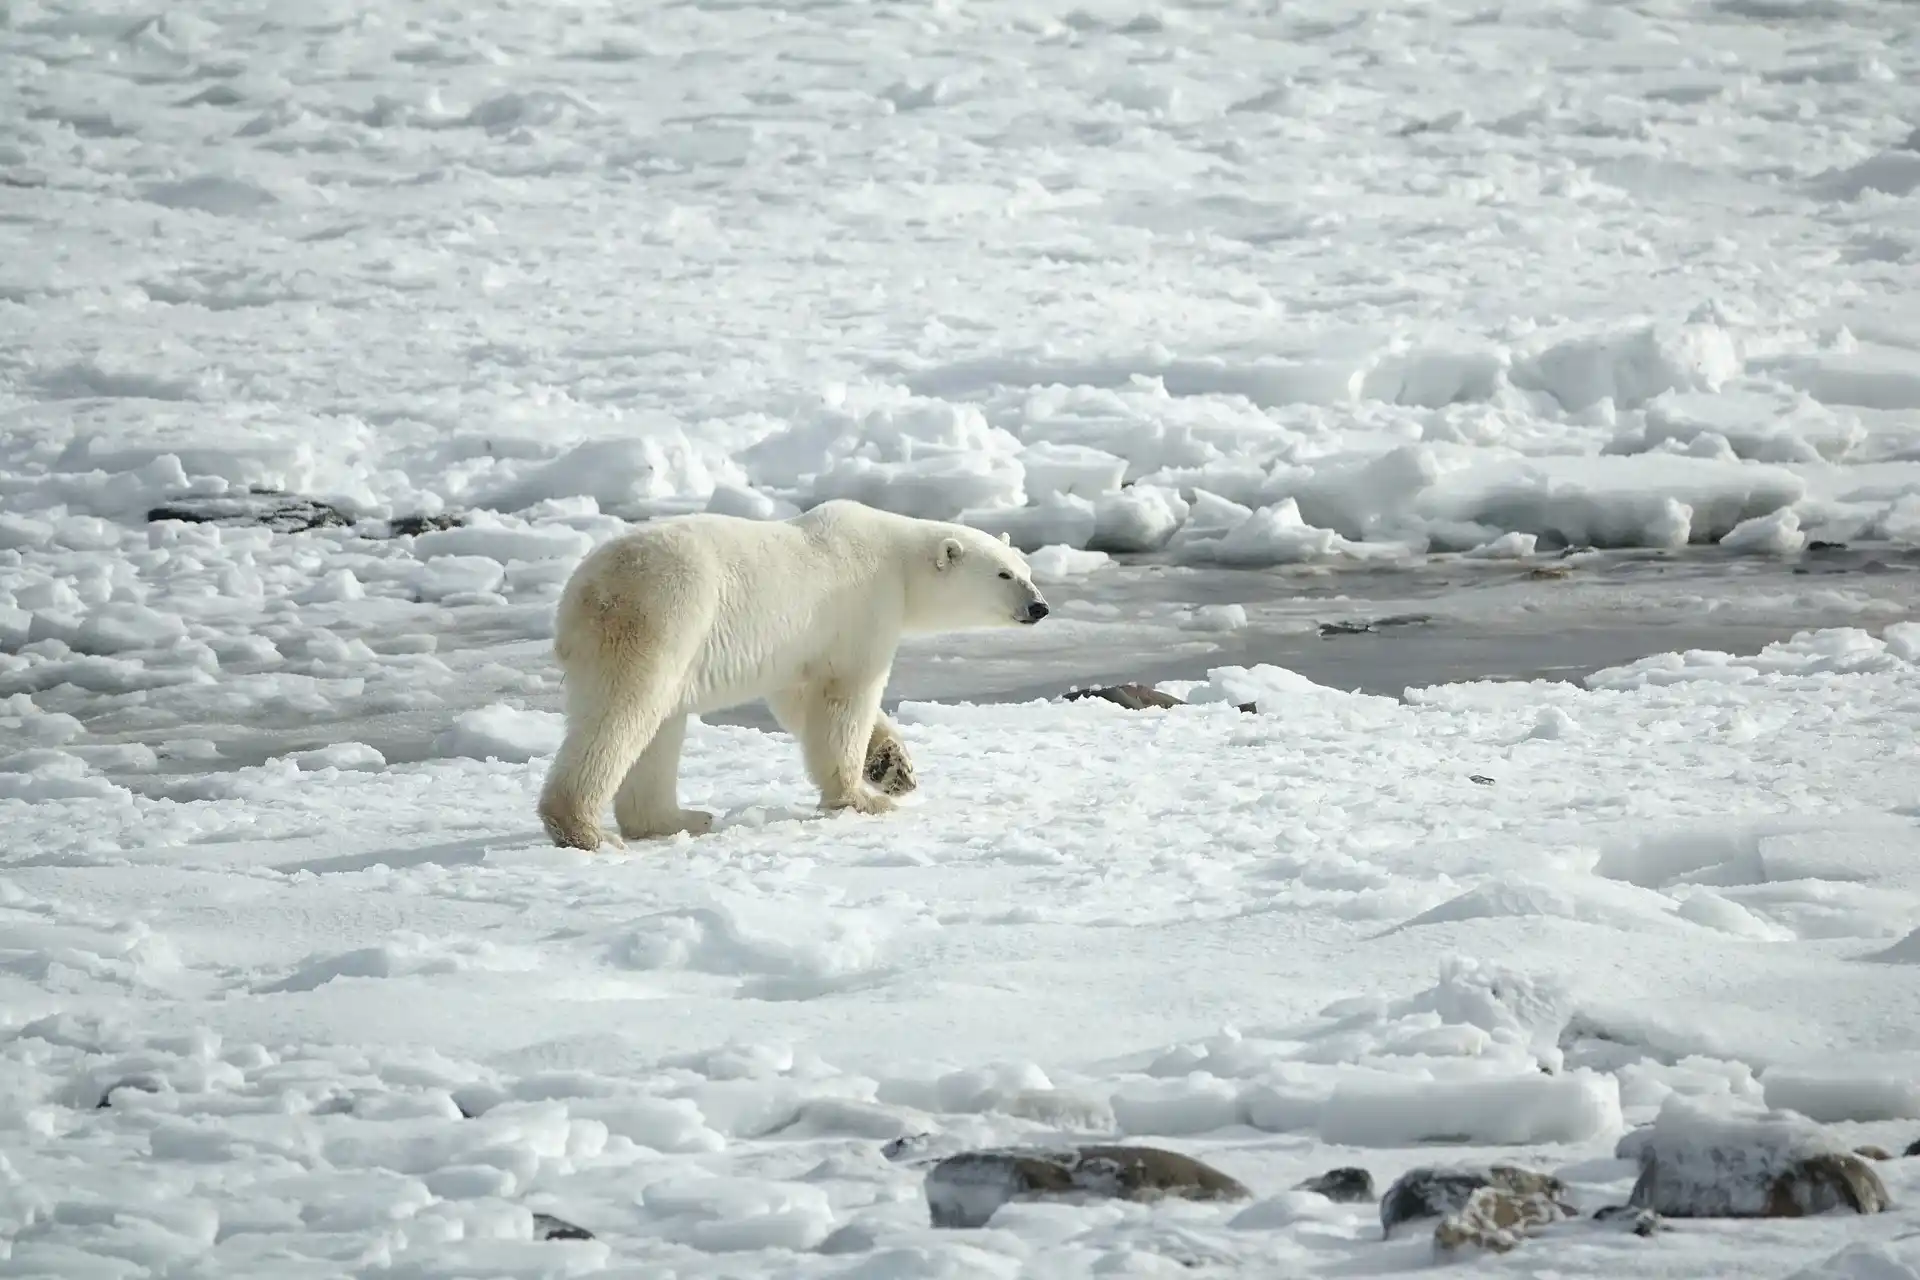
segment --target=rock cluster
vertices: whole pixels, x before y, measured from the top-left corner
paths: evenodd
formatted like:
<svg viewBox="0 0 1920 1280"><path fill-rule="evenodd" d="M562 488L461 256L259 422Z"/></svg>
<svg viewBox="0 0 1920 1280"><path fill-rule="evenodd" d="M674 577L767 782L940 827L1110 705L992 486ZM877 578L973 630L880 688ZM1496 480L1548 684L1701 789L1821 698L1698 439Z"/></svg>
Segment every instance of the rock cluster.
<svg viewBox="0 0 1920 1280"><path fill-rule="evenodd" d="M1591 1215L1592 1224L1647 1237L1661 1231L1667 1218L1797 1217L1832 1212L1877 1213L1889 1206L1889 1196L1872 1162L1895 1158L1879 1147L1849 1148L1819 1126L1793 1113L1727 1114L1677 1096L1670 1099L1655 1121L1622 1137L1615 1156L1636 1162L1640 1173L1627 1204L1602 1207ZM1248 1199L1253 1193L1238 1179L1190 1156L1145 1146L1093 1145L1065 1148L1015 1148L961 1152L934 1161L924 1184L932 1222L941 1228L985 1227L1002 1205L1018 1201L1084 1202L1098 1199L1224 1201ZM1410 1223L1431 1231L1435 1252L1442 1260L1474 1252L1506 1253L1533 1236L1581 1218L1564 1181L1549 1173L1504 1162L1477 1166L1417 1166L1394 1180L1378 1201L1383 1238L1392 1238ZM1373 1201L1375 1182L1367 1169L1347 1165L1298 1183L1293 1191L1315 1193L1339 1204ZM888 1159L902 1159L911 1153L889 1148ZM1904 1157L1920 1156L1920 1141Z"/></svg>
<svg viewBox="0 0 1920 1280"><path fill-rule="evenodd" d="M257 488L218 496L187 496L151 508L147 513L148 522L175 521L237 527L264 527L286 535L330 528L350 528L357 521L335 504L311 498ZM467 518L453 513L401 515L388 521L387 536L397 538L464 526Z"/></svg>

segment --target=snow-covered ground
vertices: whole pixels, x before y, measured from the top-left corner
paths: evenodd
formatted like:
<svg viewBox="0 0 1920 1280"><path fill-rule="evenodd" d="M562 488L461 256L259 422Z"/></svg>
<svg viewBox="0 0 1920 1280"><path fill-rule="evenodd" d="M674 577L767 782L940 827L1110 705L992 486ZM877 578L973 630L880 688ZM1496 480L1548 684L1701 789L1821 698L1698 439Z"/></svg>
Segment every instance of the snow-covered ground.
<svg viewBox="0 0 1920 1280"><path fill-rule="evenodd" d="M592 858L545 848L529 809L553 726L538 713L497 708L457 719L444 758L391 769L356 745L171 779L150 799L94 776L85 736L10 761L0 913L5 1226L16 1235L1 1274L343 1275L1033 1276L1176 1274L1183 1259L1255 1260L1289 1274L1387 1272L1425 1257L1420 1240L1382 1243L1372 1205L1336 1206L1288 1192L1301 1178L1357 1162L1382 1180L1415 1163L1488 1152L1563 1170L1587 1210L1624 1197L1634 1172L1611 1145L1670 1095L1793 1107L1897 1152L1920 1133L1920 844L1912 766L1920 718L1920 626L1896 623L1887 642L1836 629L1751 659L1658 657L1574 684L1456 684L1385 698L1314 687L1275 669L1222 669L1195 698L1255 699L1271 709L1249 716L1224 703L1142 713L1094 702L902 709L924 783L913 807L882 820L818 817L789 743L745 727L695 726L688 753L688 802L722 812L716 836ZM984 1233L934 1230L914 1166L882 1157L885 1141L927 1133L931 1152L1060 1135L1157 1139L1203 1155L1256 1190L1259 1204L1006 1212ZM1900 1209L1876 1218L1686 1225L1650 1241L1604 1229L1524 1246L1515 1273L1761 1277L1913 1229L1920 1160L1881 1165ZM598 1242L531 1242L533 1210L588 1227ZM54 744L63 726L47 716L24 726Z"/></svg>
<svg viewBox="0 0 1920 1280"><path fill-rule="evenodd" d="M1375 1210L1291 1191L1307 1175L1493 1156L1560 1173L1582 1210L1623 1200L1635 1174L1614 1144L1673 1097L1720 1109L1782 1107L1898 1155L1920 1132L1920 637L1913 570L1920 530L1920 8L1893 0L1343 3L346 4L10 1L0 29L0 1275L836 1277L1374 1274L1428 1263L1425 1236L1382 1242ZM1033 553L1059 611L1042 628L910 646L894 689L922 789L889 818L819 817L789 741L738 722L694 726L685 795L723 816L714 836L588 858L545 845L531 803L557 732L550 611L570 565L629 518L703 507L765 517L838 495L1004 531ZM1782 1277L1853 1247L1821 1277L1920 1276L1920 1160L1888 1161L1889 1214L1681 1224L1650 1239L1583 1222L1476 1267L1515 1274ZM932 1228L918 1161L955 1150L1063 1137L1156 1141L1202 1156L1254 1189L1254 1204L1012 1206L981 1231ZM154 506L249 497L260 488L327 503L340 521L305 531L147 519ZM1040 700L1077 682L1158 679L1200 704L1159 712ZM595 1241L535 1240L534 1211L588 1227ZM461 523L393 537L390 520L446 514ZM1441 683L1482 673L1572 682Z"/></svg>

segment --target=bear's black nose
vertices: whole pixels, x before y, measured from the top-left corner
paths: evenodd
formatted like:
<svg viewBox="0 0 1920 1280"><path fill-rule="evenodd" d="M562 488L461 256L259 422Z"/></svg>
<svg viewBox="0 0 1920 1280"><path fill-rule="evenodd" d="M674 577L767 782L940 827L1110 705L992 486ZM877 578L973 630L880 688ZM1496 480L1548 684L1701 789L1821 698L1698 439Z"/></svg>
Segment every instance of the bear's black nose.
<svg viewBox="0 0 1920 1280"><path fill-rule="evenodd" d="M1045 602L1037 601L1028 604L1024 620L1028 623L1034 623L1046 617L1050 612L1049 607Z"/></svg>

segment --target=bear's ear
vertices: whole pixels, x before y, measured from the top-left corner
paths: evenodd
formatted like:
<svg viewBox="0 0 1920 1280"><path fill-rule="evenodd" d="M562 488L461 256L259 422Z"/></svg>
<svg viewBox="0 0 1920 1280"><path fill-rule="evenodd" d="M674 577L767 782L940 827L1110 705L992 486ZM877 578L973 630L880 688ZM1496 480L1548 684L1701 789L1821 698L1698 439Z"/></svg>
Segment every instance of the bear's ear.
<svg viewBox="0 0 1920 1280"><path fill-rule="evenodd" d="M1000 542L1004 545L1010 545L1010 538L1008 533L1003 531L999 536Z"/></svg>
<svg viewBox="0 0 1920 1280"><path fill-rule="evenodd" d="M935 569L944 571L961 558L964 552L963 544L957 539L949 537L942 540L936 549L935 560Z"/></svg>

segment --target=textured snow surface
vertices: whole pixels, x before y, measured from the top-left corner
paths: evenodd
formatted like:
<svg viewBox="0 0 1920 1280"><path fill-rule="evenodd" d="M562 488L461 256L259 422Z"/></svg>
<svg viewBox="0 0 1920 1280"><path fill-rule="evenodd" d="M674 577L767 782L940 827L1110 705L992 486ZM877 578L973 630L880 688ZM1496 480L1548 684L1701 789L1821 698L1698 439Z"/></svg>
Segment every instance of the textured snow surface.
<svg viewBox="0 0 1920 1280"><path fill-rule="evenodd" d="M1505 1160L1558 1172L1585 1211L1625 1199L1636 1172L1614 1144L1676 1096L1737 1112L1785 1108L1899 1153L1920 1133L1920 627L1849 579L1786 576L1839 539L1900 561L1920 545L1920 10L1894 0L1201 4L1059 2L412 6L12 1L0 6L0 1274L45 1277L1032 1277L1385 1273L1429 1262L1423 1240L1381 1242L1375 1210L1289 1190L1326 1169ZM735 725L692 726L684 798L721 815L716 834L587 859L545 845L531 807L556 736L551 605L577 558L635 517L703 508L766 520L842 495L1009 534L1062 607L1034 634L941 641L927 666L1098 662L1135 619L1099 595L1142 552L1194 567L1371 566L1452 551L1518 581L1565 546L1702 544L1774 573L1718 601L1704 584L1675 613L1858 618L1750 653L1666 652L1568 684L1447 685L1365 697L1234 652L1164 713L1097 702L902 708L921 791L888 819L820 817L790 741ZM1879 1165L1895 1207L1879 1217L1556 1233L1475 1268L1585 1276L1913 1278L1920 1169ZM929 1227L924 1162L968 1148L1138 1139L1196 1154L1254 1189L1253 1205L1011 1205L975 1233ZM1184 607L1141 634L1168 665L1303 621L1273 590ZM145 519L166 501L255 501L259 488L330 502L341 517L311 531ZM468 523L392 537L389 520L454 512ZM546 1213L597 1238L555 1239Z"/></svg>
<svg viewBox="0 0 1920 1280"><path fill-rule="evenodd" d="M532 820L544 719L489 710L459 731L501 747L379 768L342 746L338 759L103 772L80 737L9 756L0 861L0 1129L12 1274L134 1275L169 1264L197 1274L800 1276L1153 1274L1193 1257L1346 1274L1396 1270L1414 1257L1380 1238L1374 1205L1337 1206L1287 1189L1338 1164L1365 1164L1381 1186L1412 1164L1501 1157L1559 1173L1585 1211L1624 1200L1636 1170L1613 1146L1676 1096L1712 1110L1798 1107L1840 1141L1903 1148L1916 1135L1920 968L1901 952L1920 907L1920 836L1909 769L1920 720L1920 670L1891 642L1821 632L1741 664L1715 653L1678 657L1657 683L1616 670L1592 685L1454 684L1387 699L1315 687L1276 669L1224 669L1172 711L1130 712L1101 701L980 707L908 704L899 715L923 788L901 813L874 819L816 815L790 741L747 728L695 724L687 747L686 800L722 814L717 834L592 859L545 847ZM961 1149L1081 1140L1143 1140L1196 1154L1255 1190L1255 1205L1008 1206L983 1234L932 1229L920 1185L925 1161ZM1881 1164L1897 1207L1873 1221L1746 1222L1643 1239L1596 1226L1527 1243L1525 1253L1568 1274L1771 1275L1907 1230L1920 1172ZM535 1240L536 1211L587 1227L596 1241ZM1579 735L1538 734L1551 715L1579 724Z"/></svg>
<svg viewBox="0 0 1920 1280"><path fill-rule="evenodd" d="M1126 3L548 5L368 7L17 1L9 7L0 110L0 400L11 413L0 455L1 541L50 569L59 549L124 547L111 525L162 498L262 485L315 493L365 517L477 507L521 516L509 532L420 543L437 568L342 579L337 565L299 567L329 590L446 598L527 589L530 564L571 554L596 517L704 507L769 518L832 496L969 521L1035 549L1161 550L1194 563L1261 564L1454 550L1721 542L1744 554L1783 555L1809 539L1920 538L1920 328L1906 294L1920 250L1920 14L1896 0L1806 4L1737 2L1141 5Z"/></svg>

